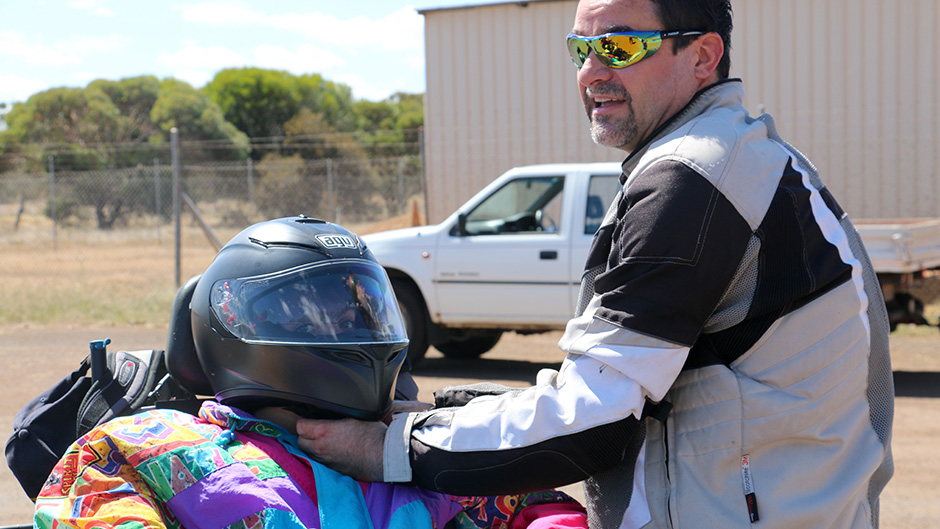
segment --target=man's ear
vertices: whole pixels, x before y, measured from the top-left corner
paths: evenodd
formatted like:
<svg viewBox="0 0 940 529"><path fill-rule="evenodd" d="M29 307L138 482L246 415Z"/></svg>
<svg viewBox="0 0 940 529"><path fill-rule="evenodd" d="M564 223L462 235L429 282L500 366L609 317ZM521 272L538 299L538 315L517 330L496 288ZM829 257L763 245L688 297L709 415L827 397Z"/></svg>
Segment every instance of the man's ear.
<svg viewBox="0 0 940 529"><path fill-rule="evenodd" d="M695 60L694 69L695 77L701 81L705 81L706 85L718 80L716 70L720 61L724 54L724 44L722 39L718 33L710 32L697 38L692 45L695 51Z"/></svg>

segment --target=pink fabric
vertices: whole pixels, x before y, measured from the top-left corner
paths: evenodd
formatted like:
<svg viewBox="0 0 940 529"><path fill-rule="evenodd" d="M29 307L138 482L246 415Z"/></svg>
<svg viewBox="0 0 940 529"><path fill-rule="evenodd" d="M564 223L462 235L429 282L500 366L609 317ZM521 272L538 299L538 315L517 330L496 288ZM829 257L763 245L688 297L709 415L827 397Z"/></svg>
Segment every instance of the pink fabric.
<svg viewBox="0 0 940 529"><path fill-rule="evenodd" d="M566 503L540 504L527 506L511 520L510 529L573 529L588 528L586 513L585 509L575 501Z"/></svg>
<svg viewBox="0 0 940 529"><path fill-rule="evenodd" d="M236 437L243 442L252 444L265 453L279 465L309 497L315 503L317 498L315 482L313 473L308 463L291 454L274 438L250 432L236 431Z"/></svg>

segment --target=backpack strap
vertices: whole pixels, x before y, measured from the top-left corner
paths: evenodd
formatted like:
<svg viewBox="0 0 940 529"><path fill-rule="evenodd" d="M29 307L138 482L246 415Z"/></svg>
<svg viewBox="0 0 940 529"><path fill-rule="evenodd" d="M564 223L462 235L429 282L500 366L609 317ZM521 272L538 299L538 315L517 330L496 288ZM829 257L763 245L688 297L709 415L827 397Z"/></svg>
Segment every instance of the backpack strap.
<svg viewBox="0 0 940 529"><path fill-rule="evenodd" d="M116 417L132 414L148 406L152 406L161 401L188 400L196 401L195 395L184 389L172 379L167 371L162 350L143 350L139 351L129 351L108 352L106 358L107 369L95 380L78 410L76 418L76 433L80 437L95 427Z"/></svg>

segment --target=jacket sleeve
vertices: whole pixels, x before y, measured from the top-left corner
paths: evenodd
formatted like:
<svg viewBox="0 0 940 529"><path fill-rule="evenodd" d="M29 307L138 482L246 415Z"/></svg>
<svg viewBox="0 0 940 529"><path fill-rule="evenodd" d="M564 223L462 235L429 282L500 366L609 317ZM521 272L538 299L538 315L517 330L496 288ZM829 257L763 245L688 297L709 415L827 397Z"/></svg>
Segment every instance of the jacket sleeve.
<svg viewBox="0 0 940 529"><path fill-rule="evenodd" d="M111 527L162 528L172 524L167 524L159 502L152 491L129 462L111 435L120 425L110 423L91 432L74 443L52 471L49 479L36 500L34 526L43 529L59 527L85 528L91 524Z"/></svg>
<svg viewBox="0 0 940 529"><path fill-rule="evenodd" d="M447 408L395 419L386 438L386 455L390 450L410 454L410 467L405 464L406 475L393 476L386 472L385 480L412 481L419 486L452 494L514 494L548 489L579 481L615 465L628 456L627 449L637 445L635 437L644 435L638 424L647 398L660 399L678 374L688 349L676 346L664 347L655 354L642 347L605 347L597 346L582 355L569 355L559 371L545 370L539 373L536 386L498 396L477 398L461 408ZM395 421L413 422L409 436L392 434L396 429Z"/></svg>
<svg viewBox="0 0 940 529"><path fill-rule="evenodd" d="M411 480L424 487L454 494L502 494L541 490L579 481L636 456L645 434L640 422L646 402L662 400L682 369L692 347L731 284L752 235L736 209L722 194L685 164L667 161L646 168L621 195L616 220L600 229L587 265L599 270L585 309L570 321L559 345L568 354L559 371L544 370L538 374L536 385L519 392L476 398L463 407L437 410L394 420L385 439L386 479Z"/></svg>

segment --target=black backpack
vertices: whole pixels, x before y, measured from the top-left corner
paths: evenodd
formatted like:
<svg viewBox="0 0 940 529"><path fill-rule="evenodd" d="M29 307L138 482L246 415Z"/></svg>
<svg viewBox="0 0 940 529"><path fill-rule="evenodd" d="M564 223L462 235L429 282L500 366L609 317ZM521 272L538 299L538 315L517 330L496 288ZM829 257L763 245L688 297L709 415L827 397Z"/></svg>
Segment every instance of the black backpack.
<svg viewBox="0 0 940 529"><path fill-rule="evenodd" d="M174 301L167 350L107 351L108 339L91 341L90 353L72 373L25 405L13 419L13 433L6 442L5 452L8 466L27 494L34 501L55 465L73 442L95 427L116 417L129 415L151 407L168 407L195 414L203 401L195 395L206 394L205 375L192 373L199 368L194 354L189 316L189 303L199 275L181 287Z"/></svg>

